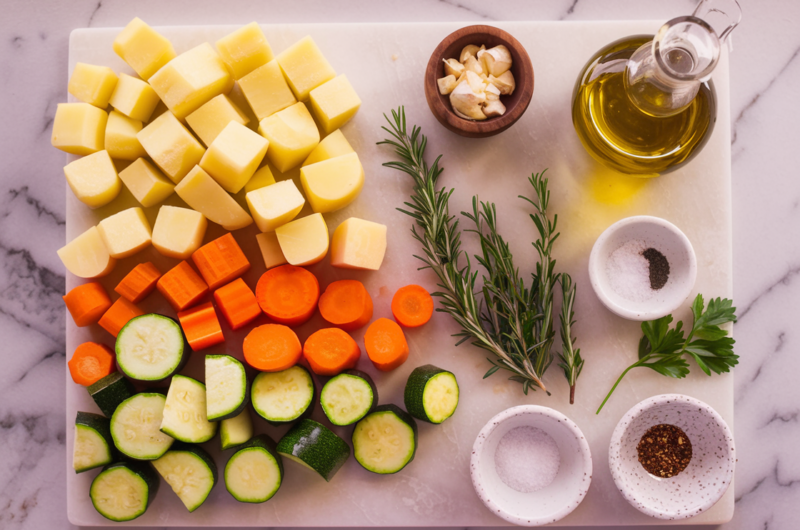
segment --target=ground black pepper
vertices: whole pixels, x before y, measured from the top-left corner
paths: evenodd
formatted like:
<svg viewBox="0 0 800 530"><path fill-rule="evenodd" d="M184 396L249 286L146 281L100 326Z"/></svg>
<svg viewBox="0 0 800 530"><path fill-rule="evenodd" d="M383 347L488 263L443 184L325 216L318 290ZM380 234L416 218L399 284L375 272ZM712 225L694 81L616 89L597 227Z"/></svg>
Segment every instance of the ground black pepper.
<svg viewBox="0 0 800 530"><path fill-rule="evenodd" d="M649 273L650 285L653 290L660 290L666 284L669 277L670 269L669 262L663 254L654 248L648 248L641 254L649 261Z"/></svg>
<svg viewBox="0 0 800 530"><path fill-rule="evenodd" d="M682 429L671 424L659 424L648 429L642 437L637 447L639 461L647 472L658 477L669 478L674 476L685 470L692 458L692 444Z"/></svg>

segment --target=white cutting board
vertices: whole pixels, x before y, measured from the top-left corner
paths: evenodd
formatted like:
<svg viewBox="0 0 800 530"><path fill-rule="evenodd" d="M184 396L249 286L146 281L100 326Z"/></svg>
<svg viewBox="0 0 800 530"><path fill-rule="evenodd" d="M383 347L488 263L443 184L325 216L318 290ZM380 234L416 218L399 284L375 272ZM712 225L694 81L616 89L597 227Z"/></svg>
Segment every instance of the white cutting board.
<svg viewBox="0 0 800 530"><path fill-rule="evenodd" d="M596 237L610 224L629 215L648 214L663 217L679 226L693 243L698 261L697 291L709 297L732 295L728 61L724 55L714 75L719 101L718 123L704 151L683 170L649 181L615 177L595 163L582 148L571 125L570 102L575 79L586 60L600 47L626 35L656 32L660 22L525 22L496 24L516 36L531 55L537 85L529 109L517 124L499 136L481 140L459 138L439 125L428 110L423 91L423 75L430 53L442 38L464 24L264 25L263 30L276 53L310 33L338 73L346 73L364 102L360 111L342 130L363 161L366 174L365 190L354 205L326 217L331 230L351 215L388 224L389 247L380 272L356 273L331 268L327 260L311 268L323 286L336 279L355 278L364 281L375 301L375 317L390 317L390 296L401 286L415 282L435 291L434 274L420 270L412 254L420 251L409 232L411 219L394 210L409 198L410 178L380 165L395 157L388 147L374 145L384 137L382 114L405 104L409 124L418 124L429 137L428 160L444 153L442 185L455 188L451 206L453 214L469 208L472 194L498 204L500 227L524 273L533 269L535 228L527 216L530 210L517 196L532 192L526 180L531 173L549 168L552 213L558 213L561 235L554 248L559 270L570 272L578 285L575 332L586 364L578 385L576 405L568 405L568 386L555 362L543 379L553 395L536 392L524 397L519 384L506 381L502 372L481 380L488 366L484 353L469 345L456 346L450 335L458 330L448 315L438 314L425 327L407 332L411 352L408 361L393 373L377 373L364 354L358 366L375 377L382 403L402 404L402 389L410 370L430 362L456 373L462 391L458 412L439 427L419 422L419 446L415 460L397 475L380 476L365 471L351 458L330 483L295 464L287 461L284 483L274 498L260 506L235 502L220 481L202 507L190 515L165 482L149 510L130 526L492 526L505 524L485 508L472 489L468 464L473 441L486 420L509 406L533 403L560 409L580 426L590 443L594 461L593 485L582 504L559 525L623 525L660 523L631 508L615 488L607 462L607 448L613 427L630 407L648 396L670 392L685 393L709 403L733 426L733 376L706 376L694 366L688 379L676 381L642 369L629 373L599 417L593 413L619 373L636 358L640 324L616 317L603 307L590 288L587 269L589 252ZM133 73L113 52L111 44L119 29L78 29L70 37L69 72L78 61L111 66L117 72ZM69 520L76 525L108 525L93 508L87 491L96 471L77 475L69 468L67 483ZM106 215L137 204L126 190L107 207L91 212L67 190L67 239L73 238ZM213 42L236 27L160 27L179 53L205 41ZM84 389L67 377L68 467L71 463L73 423L76 411L98 411ZM122 261L103 283L114 298L113 287L137 262L153 260L164 272L177 263L150 249ZM186 373L202 378L202 354L225 352L241 358L241 342L247 330L232 333L223 322L226 344L194 355ZM254 266L244 277L252 287L265 269L255 242L255 226L233 233ZM78 329L68 318L67 345L70 354L79 343L93 339L113 346L113 339L97 326ZM683 523L722 523L733 515L732 487L715 507ZM157 292L140 304L144 310L175 314ZM221 456L218 437L206 444L222 470L230 452ZM256 429L277 439L286 431L256 419ZM301 341L322 324L318 315L298 331ZM210 223L206 242L223 234L222 229ZM68 290L83 281L68 274ZM688 317L688 301L675 317ZM152 223L158 210L156 206L146 212ZM351 428L336 428L348 441ZM354 335L362 347L363 328ZM182 204L174 195L167 204ZM318 406L313 418L323 420Z"/></svg>

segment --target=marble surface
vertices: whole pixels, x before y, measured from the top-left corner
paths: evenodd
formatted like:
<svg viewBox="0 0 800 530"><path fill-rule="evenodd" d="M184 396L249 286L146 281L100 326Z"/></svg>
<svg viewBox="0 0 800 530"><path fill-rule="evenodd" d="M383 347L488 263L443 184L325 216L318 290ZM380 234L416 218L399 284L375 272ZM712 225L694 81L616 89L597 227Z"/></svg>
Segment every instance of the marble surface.
<svg viewBox="0 0 800 530"><path fill-rule="evenodd" d="M154 25L245 23L253 19L266 23L296 22L665 19L692 11L694 2L565 0L548 2L423 1L385 2L230 2L220 11L218 3L183 0L168 2L74 1L70 2L6 0L0 24L0 83L3 89L0 110L6 118L0 129L0 217L0 335L4 340L0 378L0 528L66 528L64 387L65 354L63 294L65 278L55 250L63 244L65 224L63 154L49 147L50 128L56 104L66 99L68 32L77 27L120 26L137 14ZM794 180L800 156L795 146L800 130L795 100L800 79L800 34L795 26L800 17L800 2L743 0L744 22L734 35L734 52L731 56L731 91L733 188L734 296L740 318L735 334L741 363L735 370L735 428L739 461L736 474L736 512L724 529L794 529L799 515L800 459L796 455L800 389L793 381L794 370L800 370L800 360L793 355L799 331L790 324L800 308L797 276L800 271L800 247L795 241L800 218L800 184Z"/></svg>

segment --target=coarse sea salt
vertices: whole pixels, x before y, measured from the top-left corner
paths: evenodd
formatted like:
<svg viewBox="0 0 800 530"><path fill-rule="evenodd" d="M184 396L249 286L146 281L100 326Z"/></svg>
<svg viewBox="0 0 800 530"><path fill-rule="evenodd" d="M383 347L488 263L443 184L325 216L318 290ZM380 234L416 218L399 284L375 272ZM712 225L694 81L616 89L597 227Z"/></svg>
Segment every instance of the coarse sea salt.
<svg viewBox="0 0 800 530"><path fill-rule="evenodd" d="M642 255L648 247L643 240L629 240L611 253L606 263L606 271L610 286L617 294L626 299L635 302L643 302L648 300L657 292L651 288L650 275L650 262Z"/></svg>
<svg viewBox="0 0 800 530"><path fill-rule="evenodd" d="M547 486L556 478L560 465L560 454L557 445L551 436L540 428L529 426L522 426L509 430L500 441L495 452L495 466L499 477L506 485L519 492L528 493L537 491Z"/></svg>

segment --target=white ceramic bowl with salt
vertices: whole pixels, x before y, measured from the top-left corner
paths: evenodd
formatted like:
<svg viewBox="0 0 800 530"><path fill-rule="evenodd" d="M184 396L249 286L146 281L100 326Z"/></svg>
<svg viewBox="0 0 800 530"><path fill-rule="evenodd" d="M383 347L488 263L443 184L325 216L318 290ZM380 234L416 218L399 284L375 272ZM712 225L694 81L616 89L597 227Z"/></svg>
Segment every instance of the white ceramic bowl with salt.
<svg viewBox="0 0 800 530"><path fill-rule="evenodd" d="M592 476L592 460L589 446L579 427L563 414L551 408L534 405L523 405L506 409L495 416L482 428L475 441L471 458L470 471L474 488L479 497L492 513L514 524L524 526L537 526L556 522L570 513L581 503L589 488ZM495 457L501 441L509 432L519 427L532 427L540 429L549 435L558 447L559 457L558 470L552 482L537 491L521 492L507 485L498 472Z"/></svg>

